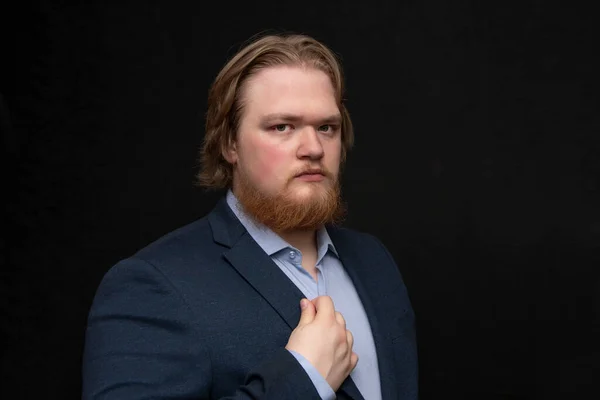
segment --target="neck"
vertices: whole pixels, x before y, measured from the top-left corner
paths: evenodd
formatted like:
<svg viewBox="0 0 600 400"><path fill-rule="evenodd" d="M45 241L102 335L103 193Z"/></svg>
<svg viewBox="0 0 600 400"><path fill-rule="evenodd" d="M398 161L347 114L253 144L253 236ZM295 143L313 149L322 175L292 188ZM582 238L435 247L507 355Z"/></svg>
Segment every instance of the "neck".
<svg viewBox="0 0 600 400"><path fill-rule="evenodd" d="M304 230L290 230L282 232L277 232L281 238L302 252L303 254L308 253L312 253L317 251L317 237L315 229L308 229Z"/></svg>

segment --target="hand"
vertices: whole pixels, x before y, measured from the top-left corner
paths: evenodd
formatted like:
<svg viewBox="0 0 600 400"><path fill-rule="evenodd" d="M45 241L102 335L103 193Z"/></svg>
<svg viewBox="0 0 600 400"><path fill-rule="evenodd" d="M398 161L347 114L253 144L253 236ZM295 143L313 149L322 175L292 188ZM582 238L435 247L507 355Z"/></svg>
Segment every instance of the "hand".
<svg viewBox="0 0 600 400"><path fill-rule="evenodd" d="M301 303L302 311L300 320L297 326L293 331L285 348L297 352L307 359L319 372L323 376L334 391L338 390L342 383L355 367L358 361L358 355L352 351L353 343L353 337L350 331L346 329L346 323L341 313L335 311L333 303L329 296L322 296L315 298L312 302L302 298Z"/></svg>

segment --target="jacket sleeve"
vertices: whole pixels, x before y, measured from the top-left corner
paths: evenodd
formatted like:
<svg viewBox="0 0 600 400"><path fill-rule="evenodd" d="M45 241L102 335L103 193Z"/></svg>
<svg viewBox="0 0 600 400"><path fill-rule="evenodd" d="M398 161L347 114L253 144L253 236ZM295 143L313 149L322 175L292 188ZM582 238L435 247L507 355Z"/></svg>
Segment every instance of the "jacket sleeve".
<svg viewBox="0 0 600 400"><path fill-rule="evenodd" d="M390 252L382 242L376 237L371 235L371 238L377 243L388 262L384 264L390 266L390 281L397 281L399 284L395 294L400 300L397 304L402 306L405 310L404 317L397 321L401 334L392 341L399 361L397 366L396 373L397 378L396 383L399 390L406 399L418 399L418 373L419 369L417 349L417 339L415 321L415 316L404 280L399 268Z"/></svg>
<svg viewBox="0 0 600 400"><path fill-rule="evenodd" d="M209 353L191 320L191 314L186 303L162 272L145 261L128 259L111 268L102 281L95 296L88 318L82 369L82 399L211 399L212 366ZM320 398L308 375L294 357L285 348L281 348L268 360L257 366L247 374L244 384L232 390L226 399L316 399Z"/></svg>

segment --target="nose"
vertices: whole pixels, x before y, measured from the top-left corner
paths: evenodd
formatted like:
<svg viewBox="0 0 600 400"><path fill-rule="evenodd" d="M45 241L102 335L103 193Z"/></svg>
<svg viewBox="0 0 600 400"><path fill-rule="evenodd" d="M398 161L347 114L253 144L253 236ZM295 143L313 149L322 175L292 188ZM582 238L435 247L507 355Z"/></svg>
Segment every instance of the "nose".
<svg viewBox="0 0 600 400"><path fill-rule="evenodd" d="M298 148L298 154L297 154L299 158L307 158L313 160L317 160L323 157L324 151L319 132L312 127L305 127L299 136L300 140Z"/></svg>

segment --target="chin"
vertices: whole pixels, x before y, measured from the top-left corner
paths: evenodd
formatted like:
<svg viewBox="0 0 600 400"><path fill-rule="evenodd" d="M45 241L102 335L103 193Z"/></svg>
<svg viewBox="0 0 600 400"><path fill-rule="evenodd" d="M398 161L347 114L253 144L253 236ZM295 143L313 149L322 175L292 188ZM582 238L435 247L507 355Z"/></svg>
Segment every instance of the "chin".
<svg viewBox="0 0 600 400"><path fill-rule="evenodd" d="M300 200L305 200L311 198L320 193L323 194L326 192L326 185L323 184L323 182L304 182L289 190L289 194L292 198Z"/></svg>

